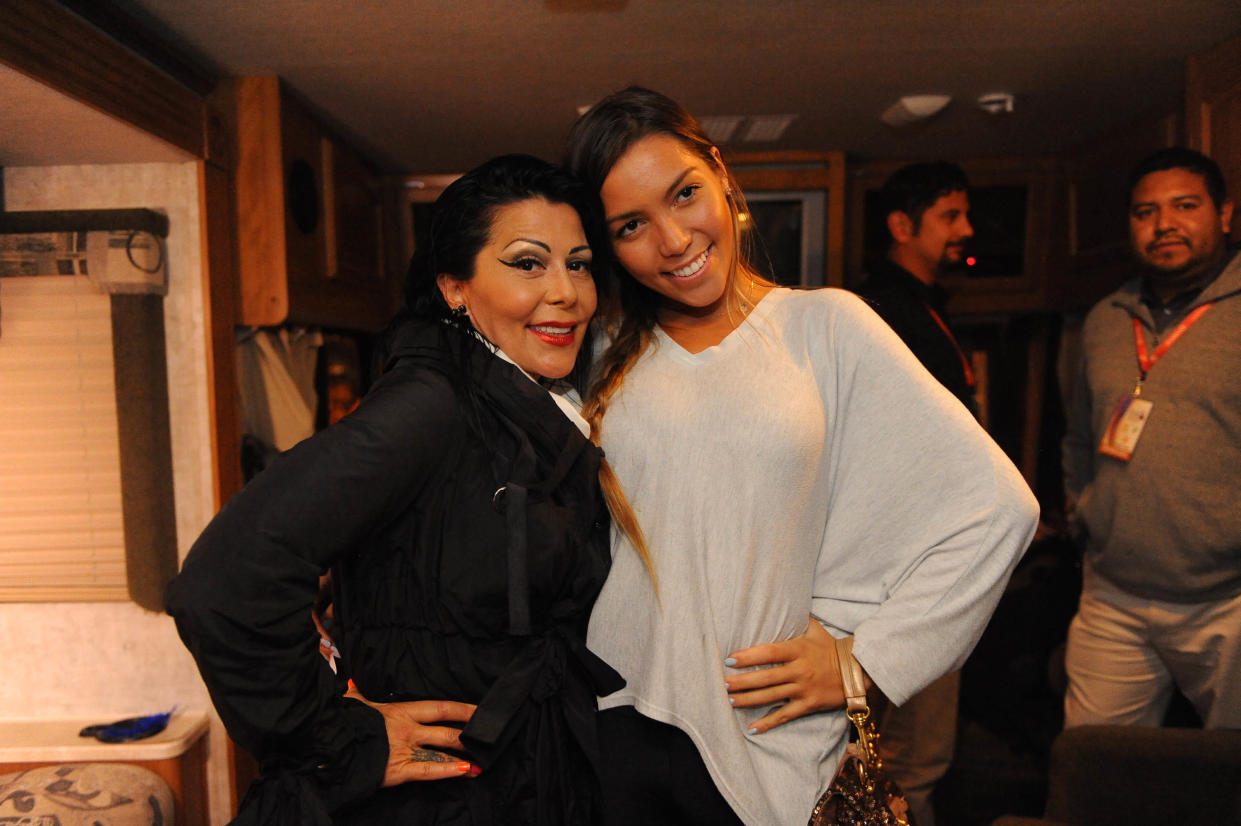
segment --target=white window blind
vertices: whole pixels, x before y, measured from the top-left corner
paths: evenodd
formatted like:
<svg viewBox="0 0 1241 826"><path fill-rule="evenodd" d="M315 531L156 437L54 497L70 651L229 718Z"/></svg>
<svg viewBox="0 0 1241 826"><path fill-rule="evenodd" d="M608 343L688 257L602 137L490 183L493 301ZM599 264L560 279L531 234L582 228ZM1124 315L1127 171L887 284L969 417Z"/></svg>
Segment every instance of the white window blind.
<svg viewBox="0 0 1241 826"><path fill-rule="evenodd" d="M81 274L0 277L0 601L128 600L110 299Z"/></svg>

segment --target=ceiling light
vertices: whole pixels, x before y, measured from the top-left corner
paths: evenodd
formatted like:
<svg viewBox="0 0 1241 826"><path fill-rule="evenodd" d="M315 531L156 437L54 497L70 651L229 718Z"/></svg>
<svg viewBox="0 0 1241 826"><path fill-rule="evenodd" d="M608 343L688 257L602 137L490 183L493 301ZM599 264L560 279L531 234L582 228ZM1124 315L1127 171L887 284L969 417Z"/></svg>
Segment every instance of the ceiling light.
<svg viewBox="0 0 1241 826"><path fill-rule="evenodd" d="M913 95L902 97L892 105L880 116L880 120L890 126L897 127L904 126L930 117L941 111L953 99L948 95Z"/></svg>

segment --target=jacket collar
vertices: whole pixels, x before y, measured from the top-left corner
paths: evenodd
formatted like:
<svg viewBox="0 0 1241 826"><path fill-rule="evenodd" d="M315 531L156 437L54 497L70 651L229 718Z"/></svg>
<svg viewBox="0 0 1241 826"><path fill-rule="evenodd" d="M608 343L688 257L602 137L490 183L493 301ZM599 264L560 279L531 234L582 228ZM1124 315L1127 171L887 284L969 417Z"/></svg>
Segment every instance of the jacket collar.
<svg viewBox="0 0 1241 826"><path fill-rule="evenodd" d="M1185 309L1187 313L1204 304L1232 298L1241 298L1241 252L1232 251L1220 274L1195 297ZM1137 278L1126 283L1114 295L1111 301L1112 305L1126 310L1130 315L1138 317L1149 326L1154 326L1150 308L1142 301L1143 291L1143 279Z"/></svg>
<svg viewBox="0 0 1241 826"><path fill-rule="evenodd" d="M868 268L871 278L876 283L901 289L938 310L942 311L947 299L947 292L938 284L928 285L907 270L886 257L873 260Z"/></svg>
<svg viewBox="0 0 1241 826"><path fill-rule="evenodd" d="M514 364L494 354L489 346L471 335L438 320L412 319L400 324L392 334L387 370L402 362L413 362L445 374L456 385L514 425L530 439L537 452L555 457L565 450L579 451L590 442L552 399L549 393Z"/></svg>

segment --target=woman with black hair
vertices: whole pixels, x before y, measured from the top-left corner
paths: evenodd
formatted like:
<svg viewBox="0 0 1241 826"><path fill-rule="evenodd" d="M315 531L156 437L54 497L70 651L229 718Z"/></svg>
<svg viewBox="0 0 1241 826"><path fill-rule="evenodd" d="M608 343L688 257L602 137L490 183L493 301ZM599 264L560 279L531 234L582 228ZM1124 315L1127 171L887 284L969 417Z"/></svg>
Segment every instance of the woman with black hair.
<svg viewBox="0 0 1241 826"><path fill-rule="evenodd" d="M237 822L297 824L590 824L597 820L595 697L623 684L614 671L584 648L587 615L609 568L608 517L597 482L602 456L565 392L577 377L596 297L592 271L592 198L566 173L532 157L506 156L482 165L449 186L436 203L428 239L411 263L403 311L390 328L387 370L353 413L289 451L229 502L198 539L169 590L168 606L232 738L258 758L264 775L247 794ZM319 576L331 568L335 587L335 638L354 686L345 697L319 651L312 614Z"/></svg>

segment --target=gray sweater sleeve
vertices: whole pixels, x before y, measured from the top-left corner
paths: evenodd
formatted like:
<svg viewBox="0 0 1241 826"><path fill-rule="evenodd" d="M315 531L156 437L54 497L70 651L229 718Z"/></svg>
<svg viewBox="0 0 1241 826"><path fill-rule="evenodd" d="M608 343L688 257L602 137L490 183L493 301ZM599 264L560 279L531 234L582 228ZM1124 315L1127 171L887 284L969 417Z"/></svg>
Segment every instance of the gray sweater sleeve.
<svg viewBox="0 0 1241 826"><path fill-rule="evenodd" d="M825 536L816 567L814 613L834 630L855 634L855 656L887 696L899 704L945 672L960 667L980 636L1015 565L1029 543L1037 523L1038 505L1015 467L959 403L931 377L885 325L860 303L833 316L825 341L820 381L833 398L828 426L829 454L832 462Z"/></svg>
<svg viewBox="0 0 1241 826"><path fill-rule="evenodd" d="M1091 397L1087 378L1088 374L1084 354L1077 365L1077 373L1074 379L1065 435L1062 444L1062 456L1065 493L1075 501L1093 476L1093 457L1094 453L1092 423Z"/></svg>

